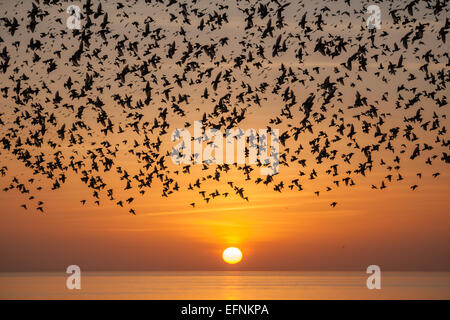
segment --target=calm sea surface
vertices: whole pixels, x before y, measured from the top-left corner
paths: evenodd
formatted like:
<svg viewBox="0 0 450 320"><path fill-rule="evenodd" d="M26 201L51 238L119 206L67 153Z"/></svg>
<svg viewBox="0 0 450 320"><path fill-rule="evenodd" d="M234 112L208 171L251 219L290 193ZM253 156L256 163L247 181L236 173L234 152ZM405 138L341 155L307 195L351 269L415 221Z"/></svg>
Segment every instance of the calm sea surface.
<svg viewBox="0 0 450 320"><path fill-rule="evenodd" d="M119 272L115 273L103 272L83 272L81 280L81 290L66 290L66 280L68 275L64 273L0 273L0 299L450 299L450 272L427 273L415 272L382 272L381 290L367 290L366 285L367 274L358 272L233 272Z"/></svg>

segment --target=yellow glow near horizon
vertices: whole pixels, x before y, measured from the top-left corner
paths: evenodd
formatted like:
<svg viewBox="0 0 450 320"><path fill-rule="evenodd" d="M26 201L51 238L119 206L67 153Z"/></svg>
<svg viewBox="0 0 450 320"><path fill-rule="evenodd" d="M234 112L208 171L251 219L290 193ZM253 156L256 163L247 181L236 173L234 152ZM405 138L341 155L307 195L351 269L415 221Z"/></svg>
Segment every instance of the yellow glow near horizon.
<svg viewBox="0 0 450 320"><path fill-rule="evenodd" d="M235 247L229 247L223 251L223 255L222 256L224 261L230 264L234 264L239 263L242 259L242 254L241 250Z"/></svg>

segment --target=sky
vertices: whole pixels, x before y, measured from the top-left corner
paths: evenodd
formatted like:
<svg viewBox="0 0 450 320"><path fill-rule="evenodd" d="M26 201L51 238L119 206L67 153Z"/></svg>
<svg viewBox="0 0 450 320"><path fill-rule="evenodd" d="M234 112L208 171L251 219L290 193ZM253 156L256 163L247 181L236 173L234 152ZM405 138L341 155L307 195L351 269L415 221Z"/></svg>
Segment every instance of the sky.
<svg viewBox="0 0 450 320"><path fill-rule="evenodd" d="M405 178L381 190L371 188L386 180L386 169L375 166L367 177L358 176L355 186L326 189L333 186L333 178L325 175L310 182L307 177L313 168L324 173L329 167L315 165L313 155L304 152L309 166L303 168L298 165L281 166L277 181L294 179L302 169L306 174L303 192L286 189L281 193L263 185L247 181L240 171L234 168L219 181L203 181L202 189L209 193L219 189L231 194L205 203L199 194L185 188L203 174L201 166L193 167L189 175L176 175L182 190L167 197L161 197L161 185L157 183L142 196L135 190L123 190L124 183L111 173L104 173L105 180L113 186L117 199L133 196L136 216L102 196L99 205L95 204L92 193L74 172L67 172L67 182L60 189L51 190L53 184L40 175L34 178L44 189L36 194L45 204L45 213L37 212L27 199L30 195L14 190L0 193L0 272L39 271L60 271L73 264L87 271L202 270L364 270L371 264L379 265L384 270L407 271L450 271L450 206L448 200L450 181L448 165L436 159L430 167L423 157L413 162L402 156L401 171L392 170L395 181L398 172ZM113 123L127 123L135 110L124 110L111 98L114 93L131 96L135 102L146 97L142 90L145 84L139 77L129 75L132 87L117 86L115 78L124 65L116 60L115 42L111 41L106 45L94 35L89 53L97 47L108 56L102 65L96 61L82 58L79 68L66 63L79 44L71 32L63 33L68 2L42 7L50 13L31 34L22 19L33 1L0 1L0 16L17 17L21 25L15 36L8 35L2 24L0 49L7 46L14 65L4 74L0 74L1 87L10 86L10 97L0 98L1 114L6 125L0 128L0 137L5 135L17 115L12 91L15 84L10 78L26 74L25 85L39 86L44 80L53 93L48 95L44 92L35 99L69 127L74 120L74 112L64 108L55 108L51 100L58 90L65 101L79 107L85 100L71 101L63 85L69 75L77 86L83 84L86 73L98 72L102 77L95 80L93 97L100 96ZM349 71L345 86L339 88L343 100L335 107L345 109L343 117L351 123L355 111L344 107L353 104L356 90L366 95L371 103L377 102L380 112L393 114L386 119L385 127L394 126L405 118L414 115L416 110L396 110L397 87L405 83L410 73L418 76L411 85L428 91L431 87L418 71L422 63L413 56L423 54L431 48L439 55L439 63L429 65L430 71L447 70L442 54L449 51L434 37L449 13L444 11L435 19L421 6L415 14L430 26L419 49L379 57L379 62L398 61L400 54L404 55L406 72L390 77L386 83L374 76L379 64L370 59L363 81L357 81L357 70ZM302 36L309 54L301 64L296 60L294 50L266 62L261 69L248 71L238 70L234 75L238 80L230 86L220 85L216 97L230 92L233 96L241 92L240 83L245 82L256 88L263 80L273 84L281 65L293 67L301 75L306 68L310 72L304 85L290 84L299 101L304 101L327 76L335 77L335 70L346 58L331 59L313 51L315 42ZM137 39L141 53L151 40L139 40L132 22L138 21L142 30L145 17L152 16L154 25L173 35L180 28L181 18L170 22L169 12L179 13L180 8L140 3L118 11L115 2L103 6L110 19L112 32L126 36L126 45ZM203 43L216 42L224 36L230 37L229 46L219 50L218 56L235 57L242 49L240 42L245 31L244 16L233 1L217 2L202 2L197 5L212 14L219 4L228 3L229 24L218 30L199 32L194 25L183 25L192 39ZM352 1L351 9L341 2L326 4L335 16L327 15L324 33L314 32L312 38L330 33L350 38L356 44L358 35L365 26L365 14L351 12L364 9L365 3ZM129 171L131 176L138 173L142 166L133 154L143 149L144 135L125 127L125 134L111 133L106 140L118 146L116 165ZM259 107L248 101L249 108L241 128L266 128L269 119L278 116L284 103L280 95L268 92ZM190 92L190 105L185 119L170 113L171 130L200 119L205 110L211 111L213 103L202 98L204 85L185 85L182 89L174 85L173 94ZM68 162L71 155L79 159L106 139L96 122L96 111L88 108L83 120L92 129L83 144L75 146L58 140L58 147ZM54 40L43 42L42 60L53 57L62 44L69 48L56 62L59 68L46 75L46 65L39 62L30 67L32 54L26 47L32 37L36 39L41 32L55 32ZM0 167L7 166L7 172L0 180L2 189L11 185L13 177L26 182L33 174L10 151L0 150ZM382 13L382 29L390 34L376 40L378 45L398 43L411 26L393 26L389 11L394 2L379 3ZM304 7L293 4L285 12L286 29L295 34L300 19L305 12L312 18L315 10L324 6L322 1L305 1ZM424 116L429 120L435 112L441 117L441 124L448 127L446 107L438 108L431 99L423 98ZM222 259L222 251L229 246L239 247L243 253L242 263L228 266ZM160 80L163 75L170 79L181 70L173 61L167 61L151 72ZM154 102L141 112L150 123L159 112L157 108L170 104L155 92ZM232 60L219 67L201 55L202 68L213 67L213 74L231 67ZM244 188L249 201L243 200L227 186L229 180ZM395 166L393 154L383 149L373 160L378 164L382 159ZM432 143L436 136L421 130L421 138L436 146L436 153L449 150ZM130 66L140 63L144 58L126 51L124 56ZM168 37L154 52L162 57L174 38ZM22 140L30 135L31 124L25 120L20 132ZM359 143L374 144L376 140L357 133ZM40 150L48 160L55 151L45 144ZM312 134L304 133L299 139L306 150ZM167 135L160 137L167 151L174 145ZM341 153L352 152L344 140L337 144ZM56 128L49 128L48 140L57 141ZM333 134L324 122L315 127ZM111 84L113 89L101 92L97 87ZM408 155L415 149L412 142L404 148ZM341 171L353 168L340 161ZM387 102L379 98L386 92L390 94ZM160 83L153 89L158 93L164 89ZM251 7L252 2L242 2L242 8ZM297 41L291 38L289 49L295 47ZM410 92L402 92L406 100L412 97ZM299 121L301 113L297 112L292 122ZM150 138L154 142L159 136L155 131ZM249 42L258 43L258 39L248 36ZM281 130L287 130L286 122L279 125ZM176 164L167 163L172 170L177 170ZM350 12L350 18L342 13L344 8ZM361 155L355 155L353 169ZM266 50L268 55L276 35ZM415 192L409 188L415 184L419 185ZM11 44L20 41L18 50ZM27 202L27 211L19 206ZM15 66L20 67L20 72L12 71ZM320 74L312 70L319 66ZM294 144L282 147L294 149ZM335 209L329 205L337 201ZM87 199L86 206L79 202ZM99 2L93 1L95 10ZM431 175L440 172L436 179Z"/></svg>

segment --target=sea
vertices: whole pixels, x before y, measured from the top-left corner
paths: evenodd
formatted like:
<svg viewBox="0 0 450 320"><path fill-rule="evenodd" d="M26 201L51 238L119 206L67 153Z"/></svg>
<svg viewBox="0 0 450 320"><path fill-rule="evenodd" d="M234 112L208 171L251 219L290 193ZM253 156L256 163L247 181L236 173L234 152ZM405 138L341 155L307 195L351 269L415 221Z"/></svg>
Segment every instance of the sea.
<svg viewBox="0 0 450 320"><path fill-rule="evenodd" d="M69 290L66 285L68 274L61 273L0 273L0 299L109 299L192 300L280 300L325 299L349 299L353 300L368 299L450 299L450 272L381 272L381 289L368 289L366 283L369 275L363 272L268 271L174 271L172 272L81 272L81 289Z"/></svg>

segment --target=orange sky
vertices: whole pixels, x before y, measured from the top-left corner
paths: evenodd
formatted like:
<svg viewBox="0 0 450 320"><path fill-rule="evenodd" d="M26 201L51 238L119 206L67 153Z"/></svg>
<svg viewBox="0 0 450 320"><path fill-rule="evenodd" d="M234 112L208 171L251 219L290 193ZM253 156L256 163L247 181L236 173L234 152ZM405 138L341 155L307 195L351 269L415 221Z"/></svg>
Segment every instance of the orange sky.
<svg viewBox="0 0 450 320"><path fill-rule="evenodd" d="M332 184L332 178L325 177L313 182L304 177L304 192L285 190L281 194L263 186L244 181L240 172L233 170L219 182L205 182L201 189L213 192L217 189L230 192L230 196L205 204L197 192L181 191L167 198L161 198L159 184L140 198L134 190L129 193L123 191L123 181L105 174L114 187L117 198L135 196L136 217L102 197L100 207L93 203L91 194L77 176L68 173L68 183L58 190L51 191L46 180L35 178L45 186L38 198L45 202L45 214L19 208L27 199L17 191L0 192L0 271L60 271L72 264L79 265L82 270L314 270L364 270L368 265L375 264L386 270L450 270L450 207L448 199L450 192L449 166L436 160L432 167L424 165L425 158L415 162L403 160L401 172L405 180L391 184L384 190L371 190L371 184L379 185L386 175L386 170L375 168L369 177L355 179L356 186L335 188L329 193L324 189ZM387 120L386 126L393 126L405 116L412 116L416 110L395 112L396 88L407 80L408 73L402 74L383 84L372 75L378 64L370 60L364 81L355 81L356 74L349 72L350 78L344 87L342 109L353 103L355 89L367 96L371 102L378 100L385 91L390 93L389 102L379 104L380 112L393 112L393 116ZM321 74L313 74L316 80L303 87L292 85L300 102L312 92L316 92L318 83L334 73L334 68L342 62L313 54L300 66L293 55L273 59L273 63L242 79L254 85L275 79L281 64L298 68L320 67ZM242 129L267 127L269 118L279 115L282 104L280 95L269 95L268 101L250 109ZM110 134L108 140L121 146L117 159L118 164L134 175L142 165L129 152L135 139L142 144L143 136L128 132L124 135ZM191 89L174 89L173 94L189 90L191 103L187 118L171 118L170 132L184 123L199 120L204 112L211 109L211 103L200 98L204 88L200 86ZM2 189L10 184L14 176L25 182L32 173L6 151L0 150L0 166L8 165L8 174L0 179ZM69 100L62 85L71 69L61 64L58 69L45 80L53 92L59 89L65 101ZM132 10L135 14L126 24L111 12L114 32L130 33L132 19L142 21L151 9L138 7ZM312 155L305 154L312 167L281 167L276 181L294 179L300 169L308 173L314 168ZM244 255L242 262L234 266L226 265L221 258L222 251L229 246L239 247ZM243 26L239 12L231 7L230 25L218 32L219 36L239 34ZM101 96L112 119L118 123L125 120L128 114L115 105L109 92L105 95ZM359 32L361 21L354 19L354 30L347 29L347 22L330 16L339 28L330 25L326 31L344 34ZM110 60L108 64L94 66L110 77L97 85L112 84L118 70ZM131 95L135 101L142 97L142 83L135 79L133 88L115 88L118 93ZM7 123L13 119L13 99L1 99L0 104ZM227 185L228 180L245 187L249 203L237 197ZM162 104L160 95L151 106L143 112L146 120L151 121ZM392 35L383 41L391 43L399 41L404 32L397 30L387 22L383 25ZM181 175L177 178L184 187L199 177L199 167L189 175ZM39 83L45 66L29 69L30 83ZM26 44L32 36L23 30L15 38L1 35L8 46L16 38ZM445 107L438 110L424 99L424 115L429 119L434 111L446 116ZM105 137L96 131L78 151L83 155L90 142L100 143ZM172 64L165 64L154 74L171 76L179 70ZM69 35L64 38L57 37L44 56L65 42L69 47L71 39ZM60 108L56 112L59 121L74 121L71 112ZM420 66L410 53L406 66L410 72L417 73ZM83 82L86 65L82 65L71 73L73 79ZM240 50L238 40L232 38L230 47L221 53L231 55ZM167 25L162 12L153 12L154 19L161 19L161 26L173 31L173 25ZM21 50L11 53L18 64L30 56ZM2 4L1 11L12 17L16 9L10 3ZM391 164L394 156L384 150L374 162L378 163L382 158ZM299 14L288 11L286 20L295 26ZM61 149L68 160L74 149L62 143ZM87 109L85 122L95 127L95 117ZM53 28L57 23L53 20L40 26L38 32ZM419 79L415 85L421 89L429 89L429 85ZM379 58L384 63L398 60L398 56ZM199 41L209 41L210 33L199 34ZM0 74L0 82L12 86L6 75ZM301 143L306 147L311 136L301 136ZM225 86L218 89L218 96L231 90ZM423 138L433 142L434 136L421 132ZM426 44L436 49L438 44L433 38ZM340 146L341 152L351 152L345 145L346 139ZM360 142L375 143L371 139L359 136ZM418 182L420 188L411 192L410 186ZM55 8L51 15L66 17ZM47 154L55 151L45 146L41 151ZM114 56L114 49L108 46L105 51ZM444 66L440 64L429 67L437 71ZM166 136L164 141L169 150L172 145ZM407 145L408 154L412 152L414 143ZM81 199L89 199L85 207L80 204ZM353 113L347 109L346 118L351 119ZM329 130L331 139L334 133L323 124L323 130ZM437 179L430 176L436 172L442 173ZM338 203L336 209L329 206L334 200ZM127 56L131 64L139 59ZM212 64L204 58L204 68ZM348 85L351 81L356 82L356 89ZM51 131L49 136L56 140L57 135ZM125 139L130 140L126 146L120 143ZM45 96L38 97L45 106ZM196 203L195 210L188 205L192 202ZM63 52L63 60L71 55ZM341 164L342 171L350 169ZM422 180L415 175L422 172ZM322 166L322 173L329 167ZM319 189L320 197L314 194ZM202 111L196 112L194 106Z"/></svg>
<svg viewBox="0 0 450 320"><path fill-rule="evenodd" d="M448 213L448 195L450 190L448 176L437 180L425 176L419 189L412 192L404 182L379 192L362 186L355 190L318 198L310 192L278 194L257 187L248 194L253 198L249 204L237 199L222 201L213 206L201 205L193 210L186 205L190 194L179 194L168 200L162 200L157 196L148 196L139 201L137 216L132 216L106 202L98 209L94 204L82 209L78 201L84 189L74 186L48 194L46 215L24 211L17 208L18 198L13 193L1 194L0 200L3 205L0 227L0 238L2 257L0 267L1 271L59 270L70 264L77 264L87 270L109 270L236 269L259 270L276 269L305 270L359 270L370 264L377 264L388 270L449 270L450 219ZM236 246L242 249L245 258L239 265L228 266L221 261L221 251L228 246ZM338 208L332 209L328 204L333 200L338 200Z"/></svg>

